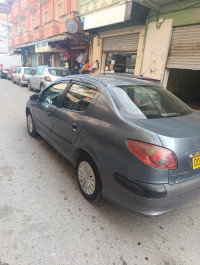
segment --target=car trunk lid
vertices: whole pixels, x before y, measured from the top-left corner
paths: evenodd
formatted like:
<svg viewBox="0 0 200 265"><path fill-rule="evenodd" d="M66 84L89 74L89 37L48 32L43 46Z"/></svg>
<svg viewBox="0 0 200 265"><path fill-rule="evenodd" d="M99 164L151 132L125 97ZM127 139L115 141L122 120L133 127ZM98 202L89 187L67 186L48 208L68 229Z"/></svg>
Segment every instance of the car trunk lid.
<svg viewBox="0 0 200 265"><path fill-rule="evenodd" d="M200 158L198 159L200 156L200 140L200 114L195 112L189 115L176 117L158 119L138 120L135 123L145 129L152 131L157 134L161 141L164 147L173 151L176 155L178 159L178 168L174 170L169 170L169 184L179 183L200 176Z"/></svg>

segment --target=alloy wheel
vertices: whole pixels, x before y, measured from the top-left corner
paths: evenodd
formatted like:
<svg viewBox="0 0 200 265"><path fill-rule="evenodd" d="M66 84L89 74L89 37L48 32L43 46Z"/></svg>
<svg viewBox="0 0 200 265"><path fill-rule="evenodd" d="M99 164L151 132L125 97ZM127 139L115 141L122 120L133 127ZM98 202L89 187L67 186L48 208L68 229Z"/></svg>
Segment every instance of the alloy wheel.
<svg viewBox="0 0 200 265"><path fill-rule="evenodd" d="M96 184L95 175L93 170L89 163L85 161L83 161L79 164L78 173L78 177L80 185L83 190L87 195L91 195L95 192L95 188Z"/></svg>

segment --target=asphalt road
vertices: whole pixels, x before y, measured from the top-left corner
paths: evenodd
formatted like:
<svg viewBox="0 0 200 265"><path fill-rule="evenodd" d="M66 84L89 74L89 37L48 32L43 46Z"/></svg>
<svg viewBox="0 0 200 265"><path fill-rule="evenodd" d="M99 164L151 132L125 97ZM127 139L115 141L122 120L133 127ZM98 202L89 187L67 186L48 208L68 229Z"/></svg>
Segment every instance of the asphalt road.
<svg viewBox="0 0 200 265"><path fill-rule="evenodd" d="M179 209L159 217L147 218L126 211L104 200L94 205L84 200L78 189L76 181L74 168L49 145L41 137L31 138L26 131L25 110L26 101L33 92L29 92L27 87L20 87L6 80L0 80L0 265L86 265L171 265L200 265L200 197Z"/></svg>

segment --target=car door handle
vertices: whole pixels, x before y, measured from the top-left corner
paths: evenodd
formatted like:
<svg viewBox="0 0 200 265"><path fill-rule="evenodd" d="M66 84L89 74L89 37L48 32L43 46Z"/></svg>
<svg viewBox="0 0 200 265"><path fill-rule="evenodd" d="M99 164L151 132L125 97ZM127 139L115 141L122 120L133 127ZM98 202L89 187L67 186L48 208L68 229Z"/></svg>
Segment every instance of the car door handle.
<svg viewBox="0 0 200 265"><path fill-rule="evenodd" d="M47 117L50 118L51 118L51 114L52 113L48 112Z"/></svg>
<svg viewBox="0 0 200 265"><path fill-rule="evenodd" d="M72 127L73 131L76 131L78 126L76 123L72 123Z"/></svg>

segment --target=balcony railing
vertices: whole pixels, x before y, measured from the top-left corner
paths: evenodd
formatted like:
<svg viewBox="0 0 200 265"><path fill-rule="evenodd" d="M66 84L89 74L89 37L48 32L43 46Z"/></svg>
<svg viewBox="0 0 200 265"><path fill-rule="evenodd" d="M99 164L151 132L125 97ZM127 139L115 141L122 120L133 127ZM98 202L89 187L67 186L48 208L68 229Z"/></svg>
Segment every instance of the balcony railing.
<svg viewBox="0 0 200 265"><path fill-rule="evenodd" d="M27 31L23 33L23 42L25 43L34 41L33 40L33 32L31 31Z"/></svg>
<svg viewBox="0 0 200 265"><path fill-rule="evenodd" d="M76 11L72 11L70 12L69 12L61 16L60 15L59 23L60 21L59 28L59 33L63 33L68 31L67 30L65 26L65 23L66 19L70 18L74 20L77 20L77 13ZM77 21L78 27L78 31L80 27L79 28L79 24Z"/></svg>
<svg viewBox="0 0 200 265"><path fill-rule="evenodd" d="M19 45L23 43L23 39L21 35L17 35L16 37L15 35L15 41L14 39L15 45Z"/></svg>
<svg viewBox="0 0 200 265"><path fill-rule="evenodd" d="M42 26L38 26L34 28L33 37L34 40L42 39L44 36L43 27Z"/></svg>
<svg viewBox="0 0 200 265"><path fill-rule="evenodd" d="M18 5L14 7L13 10L13 16L19 18L24 18L26 14L26 13L23 9L22 11L21 7Z"/></svg>
<svg viewBox="0 0 200 265"><path fill-rule="evenodd" d="M29 11L30 12L36 10L38 8L39 4L32 0L21 0L21 9L25 11Z"/></svg>
<svg viewBox="0 0 200 265"><path fill-rule="evenodd" d="M45 38L51 36L59 34L59 22L55 20L50 20L52 21L49 21L45 23L44 24L44 36Z"/></svg>
<svg viewBox="0 0 200 265"><path fill-rule="evenodd" d="M18 19L15 17L14 17L12 13L8 15L8 22L12 24L17 24L18 23Z"/></svg>

